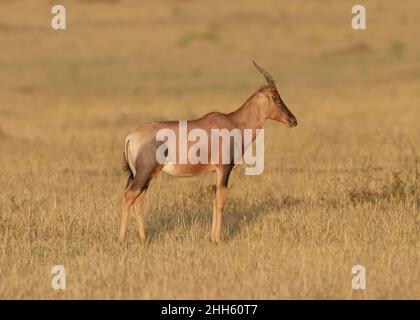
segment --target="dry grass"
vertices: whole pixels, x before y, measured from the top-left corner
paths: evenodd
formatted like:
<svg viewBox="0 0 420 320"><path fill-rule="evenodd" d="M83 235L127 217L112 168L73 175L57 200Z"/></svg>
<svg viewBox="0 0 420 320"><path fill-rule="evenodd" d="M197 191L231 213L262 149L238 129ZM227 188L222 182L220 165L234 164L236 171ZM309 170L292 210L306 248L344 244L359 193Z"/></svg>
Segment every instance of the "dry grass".
<svg viewBox="0 0 420 320"><path fill-rule="evenodd" d="M64 1L68 12L68 31L53 31L49 28L51 1L25 1L1 1L0 6L0 298L278 298L420 298L419 254L420 160L419 155L420 45L416 37L420 21L419 1L404 1L404 6L381 1L368 2L368 30L354 32L350 27L352 2L342 1L258 1L241 1L241 6L198 1ZM116 241L120 216L119 196L125 181L119 168L124 138L129 129L151 119L191 119L211 110L231 111L264 81L249 62L254 58L274 74L283 97L298 118L299 126L293 130L276 123L266 123L265 172L259 177L245 176L242 168L234 171L225 218L225 243L219 247L209 243L212 175L183 180L161 175L154 182L146 202L146 221L151 243L140 245L132 217L127 248L121 247ZM59 292L50 288L51 267L62 263L67 269L67 290ZM354 292L351 287L351 267L357 263L367 267L367 290Z"/></svg>

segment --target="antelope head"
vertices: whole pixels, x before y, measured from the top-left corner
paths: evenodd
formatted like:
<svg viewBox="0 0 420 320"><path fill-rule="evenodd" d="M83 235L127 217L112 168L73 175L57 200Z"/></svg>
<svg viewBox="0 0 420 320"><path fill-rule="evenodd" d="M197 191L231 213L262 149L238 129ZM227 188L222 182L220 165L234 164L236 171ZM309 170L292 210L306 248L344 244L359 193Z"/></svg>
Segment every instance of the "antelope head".
<svg viewBox="0 0 420 320"><path fill-rule="evenodd" d="M276 87L275 82L271 75L254 61L253 63L256 68L264 77L269 85L265 95L265 100L262 107L263 108L267 118L278 121L283 123L289 127L293 127L297 125L297 121L296 118L288 108L284 102L281 98L279 93Z"/></svg>

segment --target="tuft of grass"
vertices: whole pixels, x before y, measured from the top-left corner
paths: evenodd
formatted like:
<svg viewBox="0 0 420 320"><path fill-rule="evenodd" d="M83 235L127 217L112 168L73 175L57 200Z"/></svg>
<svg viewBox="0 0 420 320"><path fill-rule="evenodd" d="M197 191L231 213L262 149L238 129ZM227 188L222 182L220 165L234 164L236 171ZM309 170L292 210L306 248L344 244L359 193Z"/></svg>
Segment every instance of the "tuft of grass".
<svg viewBox="0 0 420 320"><path fill-rule="evenodd" d="M410 180L401 178L401 172L393 172L391 177L379 190L373 191L375 190L361 189L363 190L358 189L349 191L348 196L351 203L356 204L366 202L372 203L386 201L400 201L413 199L420 194L420 181L417 166L415 172L414 179Z"/></svg>
<svg viewBox="0 0 420 320"><path fill-rule="evenodd" d="M389 47L391 52L394 56L398 58L402 58L404 56L406 49L406 44L403 42L399 40L395 40L391 42L390 43Z"/></svg>
<svg viewBox="0 0 420 320"><path fill-rule="evenodd" d="M366 42L362 41L352 43L341 48L334 49L324 53L323 56L326 57L342 57L351 56L357 54L364 54L369 52L372 50L371 45Z"/></svg>
<svg viewBox="0 0 420 320"><path fill-rule="evenodd" d="M210 31L200 32L191 32L186 34L181 38L177 41L177 46L181 47L185 47L197 42L206 42L215 43L220 42L220 39L216 32L209 30Z"/></svg>

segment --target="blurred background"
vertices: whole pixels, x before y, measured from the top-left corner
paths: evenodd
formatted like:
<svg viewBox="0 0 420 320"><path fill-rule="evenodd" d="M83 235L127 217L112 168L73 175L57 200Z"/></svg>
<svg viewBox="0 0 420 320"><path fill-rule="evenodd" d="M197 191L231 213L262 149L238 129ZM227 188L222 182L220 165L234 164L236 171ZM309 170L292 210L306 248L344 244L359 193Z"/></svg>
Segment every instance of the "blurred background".
<svg viewBox="0 0 420 320"><path fill-rule="evenodd" d="M410 113L414 119L413 100L402 100L409 94L415 96L419 78L419 44L415 37L419 29L419 15L416 1L407 1L402 5L373 1L366 2L367 16L367 30L355 31L351 27L353 1L297 1L290 3L279 1L241 1L241 5L218 2L180 0L162 1L98 0L61 1L67 10L67 30L55 31L50 27L52 1L17 1L5 0L0 3L1 71L1 89L2 132L23 137L42 137L43 131L27 122L20 135L11 119L23 120L34 112L39 117L60 117L57 113L66 112L78 115L98 109L103 125L121 124L127 126L149 118L157 112L164 118L175 116L193 117L215 108L225 111L231 110L240 104L263 80L250 63L253 58L271 72L277 81L280 92L293 110L306 122L313 122L332 111L335 117L356 118L359 108L374 109L371 113L381 125L390 124L396 129L401 123L400 113ZM392 99L393 109L376 107ZM360 126L367 119L356 119ZM65 135L69 128L59 127ZM15 116L21 112L21 119Z"/></svg>

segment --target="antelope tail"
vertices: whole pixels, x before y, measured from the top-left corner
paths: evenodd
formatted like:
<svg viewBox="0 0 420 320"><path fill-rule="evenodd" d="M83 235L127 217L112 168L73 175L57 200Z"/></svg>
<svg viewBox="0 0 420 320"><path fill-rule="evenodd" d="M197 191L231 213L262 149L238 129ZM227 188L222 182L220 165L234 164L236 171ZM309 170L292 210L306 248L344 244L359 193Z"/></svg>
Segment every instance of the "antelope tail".
<svg viewBox="0 0 420 320"><path fill-rule="evenodd" d="M130 178L134 178L135 172L135 168L134 163L131 158L130 153L130 137L127 137L125 143L125 148L123 153L123 157L122 170L123 172L127 173Z"/></svg>

